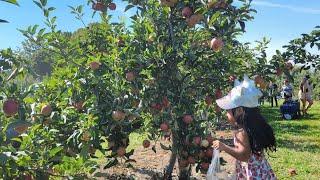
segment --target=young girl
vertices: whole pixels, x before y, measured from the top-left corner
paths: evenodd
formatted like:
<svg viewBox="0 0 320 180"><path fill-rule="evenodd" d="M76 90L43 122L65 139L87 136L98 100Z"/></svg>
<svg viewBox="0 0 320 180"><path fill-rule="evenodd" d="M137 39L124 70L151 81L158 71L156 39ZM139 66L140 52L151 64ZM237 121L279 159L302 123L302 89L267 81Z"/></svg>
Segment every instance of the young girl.
<svg viewBox="0 0 320 180"><path fill-rule="evenodd" d="M213 147L227 153L236 158L236 180L249 180L253 179L258 180L274 180L276 177L270 165L264 156L266 151L276 151L276 144L273 130L260 113L258 107L258 100L262 93L255 87L254 82L245 75L244 81L239 85L233 88L227 96L217 100L217 104L223 109L227 110L227 119L237 129L234 134L234 147L231 147L219 141L213 142Z"/></svg>

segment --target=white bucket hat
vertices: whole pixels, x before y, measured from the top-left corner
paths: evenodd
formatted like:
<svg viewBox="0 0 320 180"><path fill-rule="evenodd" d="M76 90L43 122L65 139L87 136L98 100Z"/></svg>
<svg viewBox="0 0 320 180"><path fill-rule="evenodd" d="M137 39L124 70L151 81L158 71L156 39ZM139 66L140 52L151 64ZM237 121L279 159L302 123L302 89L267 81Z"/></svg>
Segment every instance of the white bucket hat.
<svg viewBox="0 0 320 180"><path fill-rule="evenodd" d="M237 80L235 82L235 87L230 91L228 95L216 100L218 106L223 109L227 110L232 109L239 107L246 107L251 108L258 107L259 105L259 99L262 95L262 93L255 85L254 81L250 79L247 75L244 75L244 79L242 83Z"/></svg>

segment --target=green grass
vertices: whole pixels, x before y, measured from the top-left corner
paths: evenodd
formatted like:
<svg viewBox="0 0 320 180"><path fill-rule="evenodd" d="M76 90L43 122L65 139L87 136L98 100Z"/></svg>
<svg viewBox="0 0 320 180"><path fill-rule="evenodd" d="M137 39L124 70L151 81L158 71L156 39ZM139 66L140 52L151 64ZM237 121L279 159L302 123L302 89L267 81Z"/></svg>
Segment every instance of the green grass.
<svg viewBox="0 0 320 180"><path fill-rule="evenodd" d="M310 115L298 120L291 120L289 121L280 119L280 115L279 108L272 108L266 105L262 108L262 112L266 118L267 118L274 129L276 135L277 143L277 152L270 154L269 161L271 164L279 179L290 179L313 180L311 179L320 180L320 103L316 102L309 112ZM298 175L290 178L288 170L292 168L296 169Z"/></svg>

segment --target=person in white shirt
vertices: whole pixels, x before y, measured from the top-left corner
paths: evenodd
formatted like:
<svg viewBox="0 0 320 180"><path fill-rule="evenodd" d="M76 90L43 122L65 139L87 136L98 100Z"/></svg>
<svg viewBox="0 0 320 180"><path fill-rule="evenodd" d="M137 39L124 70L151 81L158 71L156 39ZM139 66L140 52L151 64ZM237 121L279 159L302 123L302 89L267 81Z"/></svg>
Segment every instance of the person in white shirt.
<svg viewBox="0 0 320 180"><path fill-rule="evenodd" d="M292 100L293 94L293 88L291 84L290 84L288 79L287 78L284 82L283 86L282 87L282 96L286 101L291 100Z"/></svg>

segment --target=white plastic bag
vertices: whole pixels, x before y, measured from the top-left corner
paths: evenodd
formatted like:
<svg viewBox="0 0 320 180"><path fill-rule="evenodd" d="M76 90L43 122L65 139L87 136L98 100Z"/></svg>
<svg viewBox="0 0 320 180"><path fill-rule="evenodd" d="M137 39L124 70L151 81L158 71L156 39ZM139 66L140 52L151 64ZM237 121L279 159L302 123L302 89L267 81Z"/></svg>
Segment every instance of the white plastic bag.
<svg viewBox="0 0 320 180"><path fill-rule="evenodd" d="M211 163L207 172L206 179L207 180L219 180L218 175L217 177L217 173L221 172L220 171L220 159L219 150L215 149L213 152L213 157Z"/></svg>

